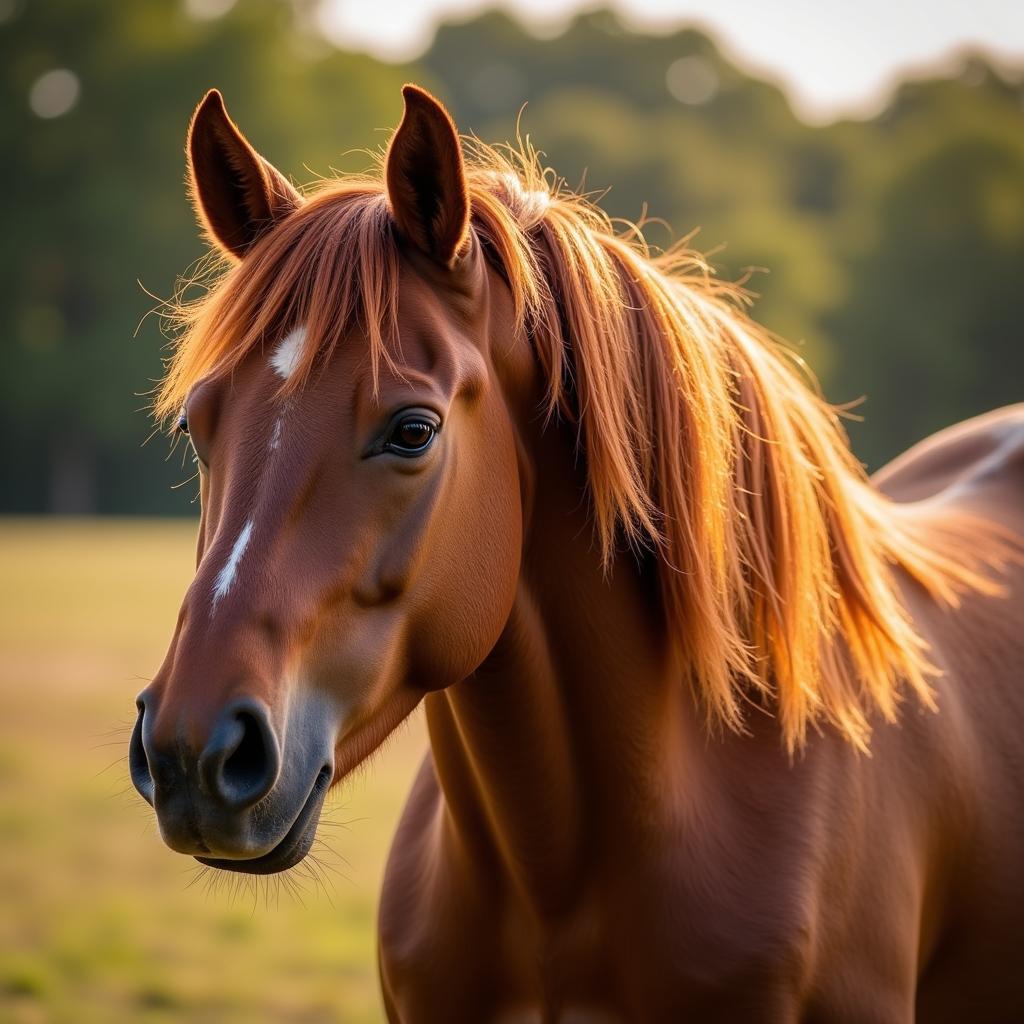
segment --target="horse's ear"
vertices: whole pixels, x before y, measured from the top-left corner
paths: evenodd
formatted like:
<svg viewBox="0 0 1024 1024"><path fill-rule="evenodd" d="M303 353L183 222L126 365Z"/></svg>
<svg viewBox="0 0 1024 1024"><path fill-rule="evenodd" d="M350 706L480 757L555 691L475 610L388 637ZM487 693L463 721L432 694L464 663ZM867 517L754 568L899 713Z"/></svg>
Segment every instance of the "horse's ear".
<svg viewBox="0 0 1024 1024"><path fill-rule="evenodd" d="M469 204L462 153L457 131L451 118L441 103L429 93L415 85L407 84L403 89L405 108L403 118L389 146L386 161L386 183L391 210L401 235L425 253L443 265L451 267L455 262L468 236Z"/></svg>
<svg viewBox="0 0 1024 1024"><path fill-rule="evenodd" d="M284 176L258 154L227 114L222 95L216 90L210 90L195 111L189 128L187 142L188 181L191 195L200 221L213 243L240 259L264 232L301 205L303 199Z"/></svg>

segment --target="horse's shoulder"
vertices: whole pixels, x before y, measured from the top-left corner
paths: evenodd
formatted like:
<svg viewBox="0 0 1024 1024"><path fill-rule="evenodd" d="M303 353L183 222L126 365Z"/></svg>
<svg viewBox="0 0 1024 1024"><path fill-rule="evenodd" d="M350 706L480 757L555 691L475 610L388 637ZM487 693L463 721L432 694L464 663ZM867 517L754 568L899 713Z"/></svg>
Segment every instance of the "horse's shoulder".
<svg viewBox="0 0 1024 1024"><path fill-rule="evenodd" d="M930 498L952 487L975 488L996 483L1004 487L1024 489L1024 403L1001 408L947 428L920 442L874 474L873 481L881 491L897 501L908 502Z"/></svg>

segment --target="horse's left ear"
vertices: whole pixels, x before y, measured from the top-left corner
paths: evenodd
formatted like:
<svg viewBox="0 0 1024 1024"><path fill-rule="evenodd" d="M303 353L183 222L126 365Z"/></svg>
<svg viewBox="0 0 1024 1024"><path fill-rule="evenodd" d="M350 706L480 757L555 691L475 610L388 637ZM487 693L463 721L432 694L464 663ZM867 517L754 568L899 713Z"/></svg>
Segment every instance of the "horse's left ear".
<svg viewBox="0 0 1024 1024"><path fill-rule="evenodd" d="M402 121L391 141L386 157L386 184L391 210L401 235L422 251L443 265L452 268L466 241L469 222L469 204L462 153L457 131L451 118L441 103L429 93L415 85L407 84L403 89L405 108Z"/></svg>
<svg viewBox="0 0 1024 1024"><path fill-rule="evenodd" d="M210 90L195 111L188 131L187 150L189 187L198 216L211 240L232 255L241 259L261 235L302 204L302 198L282 174L256 152L228 115L221 94L216 90Z"/></svg>

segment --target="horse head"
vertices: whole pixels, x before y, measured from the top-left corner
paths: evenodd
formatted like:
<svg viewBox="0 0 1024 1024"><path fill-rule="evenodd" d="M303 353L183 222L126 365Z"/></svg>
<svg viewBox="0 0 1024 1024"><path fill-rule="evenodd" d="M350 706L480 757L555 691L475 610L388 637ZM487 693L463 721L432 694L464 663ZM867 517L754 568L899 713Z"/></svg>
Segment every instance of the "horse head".
<svg viewBox="0 0 1024 1024"><path fill-rule="evenodd" d="M510 292L496 276L471 225L460 139L443 107L426 92L407 86L403 121L389 144L382 185L329 189L308 200L250 146L212 91L196 110L188 138L189 178L197 212L211 240L234 265L190 340L191 369L176 379L184 400L176 425L194 447L203 499L196 575L184 598L166 660L140 697L129 763L136 788L154 807L166 844L216 867L263 874L288 868L309 851L327 789L374 750L427 693L467 677L492 649L508 617L519 569L524 499L516 432L500 377L521 393L530 391L532 363L523 353Z"/></svg>

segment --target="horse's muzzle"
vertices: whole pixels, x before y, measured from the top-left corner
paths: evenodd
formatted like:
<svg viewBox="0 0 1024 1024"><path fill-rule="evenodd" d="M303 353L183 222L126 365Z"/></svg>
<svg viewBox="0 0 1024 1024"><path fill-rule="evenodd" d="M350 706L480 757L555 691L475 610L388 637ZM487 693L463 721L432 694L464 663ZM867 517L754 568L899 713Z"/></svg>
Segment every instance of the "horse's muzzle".
<svg viewBox="0 0 1024 1024"><path fill-rule="evenodd" d="M195 750L180 736L160 742L155 736L156 698L144 692L138 699L138 716L130 744L129 763L132 780L139 793L155 808L163 841L173 850L191 855L210 866L249 873L273 873L295 865L306 855L313 842L322 805L333 778L332 744L326 741L327 729L304 722L300 728L289 728L288 763L284 768L283 748L264 703L248 697L229 702L216 719L201 750Z"/></svg>

